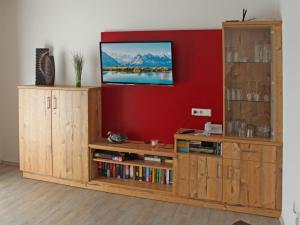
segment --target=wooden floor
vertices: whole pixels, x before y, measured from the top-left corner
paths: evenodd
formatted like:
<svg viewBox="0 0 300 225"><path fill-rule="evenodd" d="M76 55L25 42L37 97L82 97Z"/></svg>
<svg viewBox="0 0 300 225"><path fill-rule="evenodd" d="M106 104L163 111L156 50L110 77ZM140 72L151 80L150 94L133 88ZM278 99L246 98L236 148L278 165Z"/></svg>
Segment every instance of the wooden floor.
<svg viewBox="0 0 300 225"><path fill-rule="evenodd" d="M280 225L279 221L274 219L237 213L225 212L223 211L190 206L173 204L143 199L129 197L99 192L44 182L36 181L22 178L20 173L16 167L10 166L0 165L0 225L33 225L37 224L58 225L97 225L95 224L104 225L231 225L236 221L241 219L253 225Z"/></svg>

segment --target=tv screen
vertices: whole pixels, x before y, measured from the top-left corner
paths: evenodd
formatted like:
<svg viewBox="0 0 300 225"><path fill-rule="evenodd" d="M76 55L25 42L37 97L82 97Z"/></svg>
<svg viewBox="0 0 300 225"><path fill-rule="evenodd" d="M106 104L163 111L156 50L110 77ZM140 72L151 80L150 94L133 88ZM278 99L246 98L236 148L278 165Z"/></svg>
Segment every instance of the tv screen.
<svg viewBox="0 0 300 225"><path fill-rule="evenodd" d="M100 45L101 73L102 83L134 84L170 85L173 85L173 74L172 51L172 41L162 41L160 42L101 42Z"/></svg>

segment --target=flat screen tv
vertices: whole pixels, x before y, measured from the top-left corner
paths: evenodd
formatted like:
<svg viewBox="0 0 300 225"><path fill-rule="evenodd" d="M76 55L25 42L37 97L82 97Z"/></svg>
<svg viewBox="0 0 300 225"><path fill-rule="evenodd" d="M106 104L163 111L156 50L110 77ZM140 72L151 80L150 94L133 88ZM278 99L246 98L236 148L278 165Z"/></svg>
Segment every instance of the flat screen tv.
<svg viewBox="0 0 300 225"><path fill-rule="evenodd" d="M138 84L161 85L174 85L173 76L172 41L157 41L155 42L100 42L101 75L102 83L129 84Z"/></svg>

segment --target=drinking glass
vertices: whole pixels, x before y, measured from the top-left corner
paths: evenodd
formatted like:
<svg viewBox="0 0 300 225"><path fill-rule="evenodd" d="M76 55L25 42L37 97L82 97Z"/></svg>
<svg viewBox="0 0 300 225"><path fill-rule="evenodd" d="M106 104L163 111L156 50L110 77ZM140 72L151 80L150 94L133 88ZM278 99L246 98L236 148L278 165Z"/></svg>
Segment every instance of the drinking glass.
<svg viewBox="0 0 300 225"><path fill-rule="evenodd" d="M236 99L237 100L242 100L242 90L240 89L236 89L236 97L235 95Z"/></svg>

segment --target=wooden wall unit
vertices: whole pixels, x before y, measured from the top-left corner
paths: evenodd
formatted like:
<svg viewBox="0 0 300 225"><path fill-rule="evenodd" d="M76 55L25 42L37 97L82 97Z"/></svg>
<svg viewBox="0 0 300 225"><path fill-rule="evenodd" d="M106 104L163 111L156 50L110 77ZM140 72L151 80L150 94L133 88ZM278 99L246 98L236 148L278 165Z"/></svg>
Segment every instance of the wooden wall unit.
<svg viewBox="0 0 300 225"><path fill-rule="evenodd" d="M279 217L281 213L282 195L282 82L281 41L281 21L276 21L223 22L224 58L224 121L224 135L217 135L207 136L188 134L174 134L174 147L163 145L153 148L149 144L129 141L123 144L111 144L100 138L100 106L101 102L99 88L49 87L19 86L20 164L20 168L23 172L24 177L108 192L164 201L194 205L274 217ZM149 182L142 179L118 179L118 177L107 177L99 172L99 163L104 163L136 166L169 170L173 171L173 184ZM163 157L167 157L173 163L158 163L128 160L120 163L108 160L93 158L93 153L97 150L144 154ZM217 155L177 152L177 140L184 140L200 142L214 142L221 143L222 149L221 154ZM254 129L254 137L245 137L245 133L229 132L230 121L239 121L239 128L243 128L242 122ZM254 46L259 46L261 42L272 50L267 59L257 59L254 53ZM269 95L270 99L247 99L245 91L249 91L253 94L253 89L248 84L253 80L258 84L254 91L261 96ZM269 123L272 131L267 131L267 136L262 137L258 128L268 128ZM242 90L242 94L238 99L236 90ZM232 53L228 54L228 47L234 47ZM238 57L233 56L238 48ZM230 89L230 99L226 89ZM231 96L234 89L234 98ZM232 57L229 61L226 57Z"/></svg>
<svg viewBox="0 0 300 225"><path fill-rule="evenodd" d="M100 93L99 88L49 87L23 86L19 86L19 116L20 156L20 168L22 171L76 181L88 181L89 174L88 173L88 144L100 136Z"/></svg>

